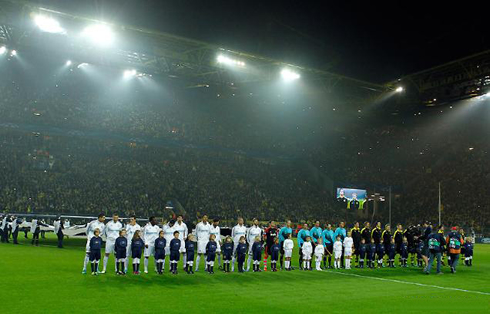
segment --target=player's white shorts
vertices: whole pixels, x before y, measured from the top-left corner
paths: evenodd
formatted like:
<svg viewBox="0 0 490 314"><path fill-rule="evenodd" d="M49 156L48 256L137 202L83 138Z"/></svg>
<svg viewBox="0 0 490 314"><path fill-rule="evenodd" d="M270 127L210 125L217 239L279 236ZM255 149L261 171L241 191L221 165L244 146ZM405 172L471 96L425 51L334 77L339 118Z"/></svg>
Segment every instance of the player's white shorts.
<svg viewBox="0 0 490 314"><path fill-rule="evenodd" d="M340 259L342 256L342 251L334 251L335 259Z"/></svg>
<svg viewBox="0 0 490 314"><path fill-rule="evenodd" d="M144 254L145 257L149 257L153 255L154 255L155 251L155 249L154 245L148 245L148 247L145 247Z"/></svg>
<svg viewBox="0 0 490 314"><path fill-rule="evenodd" d="M115 244L115 240L111 240L107 239L106 242L105 251L106 255L108 253L114 253Z"/></svg>
<svg viewBox="0 0 490 314"><path fill-rule="evenodd" d="M131 243L129 240L128 242L126 255L128 258L132 256Z"/></svg>
<svg viewBox="0 0 490 314"><path fill-rule="evenodd" d="M303 259L306 260L311 260L311 256L312 258L311 254L305 253L303 255Z"/></svg>
<svg viewBox="0 0 490 314"><path fill-rule="evenodd" d="M206 247L208 243L208 241L200 241L197 242L198 246L197 253L200 254L206 254Z"/></svg>
<svg viewBox="0 0 490 314"><path fill-rule="evenodd" d="M344 256L352 256L352 249L345 249L344 252Z"/></svg>
<svg viewBox="0 0 490 314"><path fill-rule="evenodd" d="M318 254L316 255L315 256L316 260L322 260L323 259L323 255L322 254Z"/></svg>
<svg viewBox="0 0 490 314"><path fill-rule="evenodd" d="M285 250L284 253L284 257L289 258L293 257L292 256L292 250Z"/></svg>
<svg viewBox="0 0 490 314"><path fill-rule="evenodd" d="M181 252L179 253L184 253L186 252L185 241L186 240L181 240L181 247L179 251Z"/></svg>

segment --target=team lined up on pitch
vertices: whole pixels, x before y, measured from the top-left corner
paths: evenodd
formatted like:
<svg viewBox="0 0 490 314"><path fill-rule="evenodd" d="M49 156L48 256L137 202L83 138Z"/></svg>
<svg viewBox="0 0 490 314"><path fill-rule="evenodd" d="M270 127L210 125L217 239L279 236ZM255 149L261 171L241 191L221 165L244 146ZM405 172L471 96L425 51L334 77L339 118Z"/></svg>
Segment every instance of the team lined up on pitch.
<svg viewBox="0 0 490 314"><path fill-rule="evenodd" d="M254 218L252 227L246 227L242 218L238 218L238 223L232 230L232 234L222 241L218 218L211 224L205 214L196 227L196 236L189 233L181 215L160 228L155 217L151 217L145 227L141 228L133 216L124 228L117 215L113 215L113 219L106 224L104 215L100 214L97 219L87 224L87 237L86 254L82 273L86 274L87 265L90 263L92 275L105 274L107 270L107 263L111 252L115 255L115 272L119 275L127 274L130 258L132 262L133 274L140 275L140 263L143 255L144 265L144 273L148 273L149 257L154 256L154 269L160 275L164 273L166 256L169 256L170 265L169 270L173 275L178 273L178 264L182 255L184 271L193 275L195 259L195 272L199 270L200 260L204 258L207 272L213 275L216 258L220 267L225 272L233 272L237 263L238 272L248 272L253 261L253 272L261 272L262 251L266 253L263 262L266 268L268 255L271 259L271 271L278 271L277 263L280 262L280 268L286 271L292 271L291 261L294 244L292 237L293 232L290 221L279 230L273 221L265 231L260 228L258 220ZM441 267L443 256L447 252L448 265L454 274L463 248L465 265L472 266L473 244L470 237L464 239L464 233L457 227L453 227L450 233L444 236L444 227L439 225L435 231L427 221L418 231L403 230L400 224L392 236L389 224L381 231L381 223L371 230L368 221L361 230L357 221L350 231L346 231L344 221L334 231L329 223L323 231L318 220L310 230L305 223L297 235L299 250L299 265L301 270L312 270L312 261L314 256L316 270L321 271L326 268L340 268L351 269L351 261L354 257L358 268L368 268L395 267L395 256L399 255L399 266L408 267L409 254L412 258L411 266L424 267L424 272L429 274L432 267L433 261L437 261L437 273L441 274ZM103 243L101 234L106 234L105 255L103 261L103 270L99 273L99 265ZM413 263L417 256L417 266ZM196 245L198 254L195 258Z"/></svg>

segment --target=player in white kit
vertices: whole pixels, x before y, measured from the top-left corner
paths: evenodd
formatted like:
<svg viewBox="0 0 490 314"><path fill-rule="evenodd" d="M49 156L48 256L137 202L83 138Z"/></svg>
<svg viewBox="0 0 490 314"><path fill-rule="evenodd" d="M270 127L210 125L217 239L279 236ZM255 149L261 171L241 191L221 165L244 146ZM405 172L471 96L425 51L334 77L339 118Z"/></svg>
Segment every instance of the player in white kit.
<svg viewBox="0 0 490 314"><path fill-rule="evenodd" d="M136 218L133 214L133 216L130 216L130 220L128 224L126 224L125 229L126 229L127 249L127 257L125 261L125 273L127 273L129 258L130 258L132 254L131 247L132 239L136 231L140 231L141 229L140 225L136 223Z"/></svg>
<svg viewBox="0 0 490 314"><path fill-rule="evenodd" d="M184 215L180 214L177 216L177 220L173 227L174 230L179 232L179 238L181 241L181 245L180 252L182 256L184 271L187 264L187 259L185 243L186 240L188 235L188 229L187 225L183 222L183 216Z"/></svg>
<svg viewBox="0 0 490 314"><path fill-rule="evenodd" d="M321 266L321 262L323 261L323 257L325 253L325 248L323 244L323 240L321 236L317 241L317 245L315 247L314 252L316 263L316 270L318 271L322 271Z"/></svg>
<svg viewBox="0 0 490 314"><path fill-rule="evenodd" d="M313 252L313 247L310 236L307 236L305 242L304 242L302 247L303 261L303 269L306 270L311 270L311 260Z"/></svg>
<svg viewBox="0 0 490 314"><path fill-rule="evenodd" d="M334 265L335 269L340 268L341 268L341 262L340 262L342 255L342 243L340 239L340 236L337 236L333 246L334 258L335 258Z"/></svg>
<svg viewBox="0 0 490 314"><path fill-rule="evenodd" d="M106 237L105 255L103 261L103 267L102 274L106 273L107 264L110 254L114 254L114 248L116 239L119 237L119 233L123 226L119 219L118 214L114 213L111 221L106 224L104 232Z"/></svg>
<svg viewBox="0 0 490 314"><path fill-rule="evenodd" d="M291 262L292 252L294 247L294 243L292 239L291 240L292 234L288 232L287 237L284 241L283 245L284 249L285 265L285 269L288 271L292 270L291 269Z"/></svg>
<svg viewBox="0 0 490 314"><path fill-rule="evenodd" d="M246 271L248 272L249 271L252 259L252 247L256 237L260 237L261 240L262 238L262 230L259 226L259 222L258 219L254 218L253 220L253 224L249 229L248 227L246 238L249 246L247 263L247 267Z"/></svg>
<svg viewBox="0 0 490 314"><path fill-rule="evenodd" d="M198 255L196 260L196 264L195 271L198 271L200 260L202 255L206 255L206 247L209 241L210 234L211 230L211 226L208 221L208 217L209 216L205 215L202 217L202 221L198 223L196 227L196 231L198 250L197 249Z"/></svg>
<svg viewBox="0 0 490 314"><path fill-rule="evenodd" d="M94 233L95 229L99 229L100 233L104 232L105 226L104 222L105 220L105 215L103 214L99 214L97 219L90 222L87 226L86 232L87 236L86 250L86 254L84 258L84 262L83 267L82 274L86 274L86 270L87 264L89 260L90 250L90 241L94 235Z"/></svg>
<svg viewBox="0 0 490 314"><path fill-rule="evenodd" d="M349 231L346 238L345 238L343 243L344 249L345 265L345 269L351 269L350 265L352 253L353 251L353 240L352 236L351 231Z"/></svg>
<svg viewBox="0 0 490 314"><path fill-rule="evenodd" d="M218 258L218 265L220 270L221 268L221 247L222 243L221 238L221 233L219 225L220 221L219 218L215 218L214 220L213 218L213 223L210 230L210 235L215 235L215 241L217 245L216 252L216 254Z"/></svg>
<svg viewBox="0 0 490 314"><path fill-rule="evenodd" d="M148 273L148 269L149 257L155 253L155 241L158 236L161 229L160 228L157 223L157 219L153 216L149 218L149 221L143 230L143 240L145 244L144 257L145 257L144 264L144 273ZM156 260L155 263L155 269L156 267Z"/></svg>
<svg viewBox="0 0 490 314"><path fill-rule="evenodd" d="M175 225L175 220L172 219L167 223L162 226L162 229L164 233L164 237L166 241L165 254L166 256L170 256L170 242L174 239ZM166 269L165 268L165 260L163 260L162 270Z"/></svg>
<svg viewBox="0 0 490 314"><path fill-rule="evenodd" d="M244 224L244 222L243 218L239 217L237 223L237 225L232 228L232 230L231 234L234 244L233 251L233 255L231 269L232 273L234 271L234 267L236 259L236 250L239 243L240 239L242 236L246 236L247 228Z"/></svg>

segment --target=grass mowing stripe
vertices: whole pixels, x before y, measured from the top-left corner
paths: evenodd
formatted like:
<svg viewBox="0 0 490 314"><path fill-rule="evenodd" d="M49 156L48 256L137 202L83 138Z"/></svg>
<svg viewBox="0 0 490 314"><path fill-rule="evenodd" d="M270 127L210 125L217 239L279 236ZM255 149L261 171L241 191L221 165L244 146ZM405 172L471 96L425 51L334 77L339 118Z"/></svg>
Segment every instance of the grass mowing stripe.
<svg viewBox="0 0 490 314"><path fill-rule="evenodd" d="M379 277L369 276L360 275L356 274L341 272L325 270L325 272L335 274L341 275L358 277L368 279L376 280L385 281L403 284L407 284L420 286L440 289L447 290L463 292L470 293L485 295L486 295L490 296L490 293L479 291L462 289L458 288L450 287L446 287L426 284L414 282L398 280L394 279L388 279Z"/></svg>

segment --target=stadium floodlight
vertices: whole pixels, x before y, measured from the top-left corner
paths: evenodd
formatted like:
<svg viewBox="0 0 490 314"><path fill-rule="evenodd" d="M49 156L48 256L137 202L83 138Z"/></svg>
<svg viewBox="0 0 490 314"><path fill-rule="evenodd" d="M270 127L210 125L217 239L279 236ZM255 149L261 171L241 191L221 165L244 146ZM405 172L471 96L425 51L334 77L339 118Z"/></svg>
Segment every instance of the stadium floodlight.
<svg viewBox="0 0 490 314"><path fill-rule="evenodd" d="M5 54L7 52L7 48L5 46L1 46L0 49L0 55Z"/></svg>
<svg viewBox="0 0 490 314"><path fill-rule="evenodd" d="M125 78L128 78L136 76L138 74L136 70L134 69L130 70L125 70L123 74L124 79Z"/></svg>
<svg viewBox="0 0 490 314"><path fill-rule="evenodd" d="M12 50L11 52L11 56L16 56L17 55L17 51L16 50Z"/></svg>
<svg viewBox="0 0 490 314"><path fill-rule="evenodd" d="M404 88L400 86L396 88L395 91L395 92L400 93L404 91Z"/></svg>
<svg viewBox="0 0 490 314"><path fill-rule="evenodd" d="M72 61L71 60L67 60L66 62L66 66L68 66L72 65Z"/></svg>
<svg viewBox="0 0 490 314"><path fill-rule="evenodd" d="M217 60L218 63L235 66L244 67L245 67L245 62L238 60L229 58L229 57L222 55L218 55Z"/></svg>
<svg viewBox="0 0 490 314"><path fill-rule="evenodd" d="M104 47L110 46L114 40L114 34L109 26L102 24L94 24L89 26L84 29L81 35L93 43L99 46Z"/></svg>
<svg viewBox="0 0 490 314"><path fill-rule="evenodd" d="M60 25L58 21L52 18L42 15L37 15L34 17L34 21L37 26L41 31L51 33L55 33L62 34L66 33L66 32Z"/></svg>
<svg viewBox="0 0 490 314"><path fill-rule="evenodd" d="M296 80L300 78L300 76L298 73L294 72L287 68L286 68L281 71L281 75L284 81L291 81Z"/></svg>

